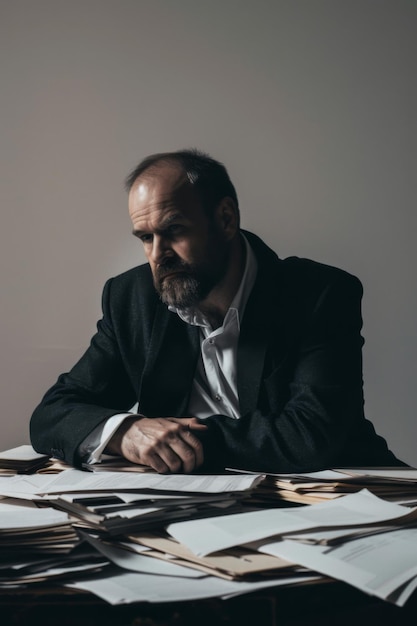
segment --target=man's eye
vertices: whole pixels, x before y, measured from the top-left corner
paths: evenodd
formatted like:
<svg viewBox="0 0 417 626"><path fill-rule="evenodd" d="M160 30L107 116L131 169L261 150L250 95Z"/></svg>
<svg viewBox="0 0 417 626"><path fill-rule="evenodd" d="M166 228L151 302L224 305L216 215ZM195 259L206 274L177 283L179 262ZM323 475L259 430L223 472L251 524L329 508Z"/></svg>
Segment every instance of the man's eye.
<svg viewBox="0 0 417 626"><path fill-rule="evenodd" d="M182 232L183 230L183 226L179 224L172 224L168 229L169 234L172 235L176 235Z"/></svg>
<svg viewBox="0 0 417 626"><path fill-rule="evenodd" d="M148 234L141 234L139 238L143 243L147 243L152 241L152 235Z"/></svg>

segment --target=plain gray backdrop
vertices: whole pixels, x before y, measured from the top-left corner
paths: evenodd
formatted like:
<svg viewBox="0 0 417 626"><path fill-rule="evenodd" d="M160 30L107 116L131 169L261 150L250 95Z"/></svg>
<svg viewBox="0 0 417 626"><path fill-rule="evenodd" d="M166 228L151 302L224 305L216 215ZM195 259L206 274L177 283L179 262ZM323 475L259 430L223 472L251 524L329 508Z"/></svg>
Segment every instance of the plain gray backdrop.
<svg viewBox="0 0 417 626"><path fill-rule="evenodd" d="M139 160L150 153L194 146L207 151L226 164L239 193L243 226L258 233L283 257L296 254L341 267L360 277L364 286L364 369L366 413L397 455L417 467L416 426L417 291L416 286L416 30L417 2L411 0L0 0L1 210L1 449L28 442L28 422L34 406L60 373L70 368L87 346L100 316L100 293L106 278L144 261L140 245L131 235L123 179Z"/></svg>

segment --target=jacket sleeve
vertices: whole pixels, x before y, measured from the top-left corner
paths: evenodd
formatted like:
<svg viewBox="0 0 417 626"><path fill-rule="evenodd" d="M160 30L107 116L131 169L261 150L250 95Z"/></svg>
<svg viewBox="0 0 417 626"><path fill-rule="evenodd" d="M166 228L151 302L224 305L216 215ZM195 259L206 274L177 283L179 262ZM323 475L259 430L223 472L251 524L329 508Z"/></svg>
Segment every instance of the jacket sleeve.
<svg viewBox="0 0 417 626"><path fill-rule="evenodd" d="M81 462L77 454L78 447L94 428L112 415L129 410L136 400L135 392L125 368L120 348L120 343L116 338L112 319L111 302L112 278L106 284L103 291L102 305L103 315L97 326L97 330L88 349L71 371L61 375L56 383L45 395L33 414L30 423L30 433L32 445L37 451L48 454L76 466Z"/></svg>
<svg viewBox="0 0 417 626"><path fill-rule="evenodd" d="M294 331L294 338L283 361L265 369L257 406L237 420L221 415L214 415L203 421L210 427L202 437L207 469L228 467L270 472L312 471L327 467L354 465L394 465L399 463L388 449L384 440L377 436L371 424L364 418L363 405L361 310L362 285L355 277L342 272L316 293L311 302L303 301L301 316L294 312L294 319L298 318L299 327ZM271 341L266 360L273 363L274 339L272 331Z"/></svg>

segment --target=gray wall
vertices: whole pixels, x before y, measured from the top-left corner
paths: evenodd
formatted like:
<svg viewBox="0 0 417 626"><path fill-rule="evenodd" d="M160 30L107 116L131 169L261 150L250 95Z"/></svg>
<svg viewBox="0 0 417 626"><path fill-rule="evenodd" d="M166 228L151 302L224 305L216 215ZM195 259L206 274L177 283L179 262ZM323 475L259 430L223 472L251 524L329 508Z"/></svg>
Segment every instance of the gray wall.
<svg viewBox="0 0 417 626"><path fill-rule="evenodd" d="M240 195L244 227L255 230L283 256L300 255L340 266L359 276L364 283L364 371L367 414L398 455L417 466L415 361L417 356L416 237L416 1L408 0L0 0L1 126L1 379L1 449L28 441L28 420L35 404L61 371L70 367L88 343L100 313L100 297L104 279L144 260L139 245L131 235L122 180L139 159L152 152L196 145L226 163Z"/></svg>

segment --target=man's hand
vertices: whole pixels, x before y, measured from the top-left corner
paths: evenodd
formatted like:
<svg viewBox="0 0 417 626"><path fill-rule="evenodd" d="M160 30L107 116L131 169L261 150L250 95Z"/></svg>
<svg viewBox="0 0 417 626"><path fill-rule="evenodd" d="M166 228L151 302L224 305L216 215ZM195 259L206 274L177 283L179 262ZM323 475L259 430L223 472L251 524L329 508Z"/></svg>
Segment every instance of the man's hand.
<svg viewBox="0 0 417 626"><path fill-rule="evenodd" d="M198 422L196 418L150 418L133 416L124 421L112 437L106 447L106 452L119 455L134 463L148 465L159 473L180 472L189 473L201 466L204 460L202 444L192 431L205 431L208 427Z"/></svg>

